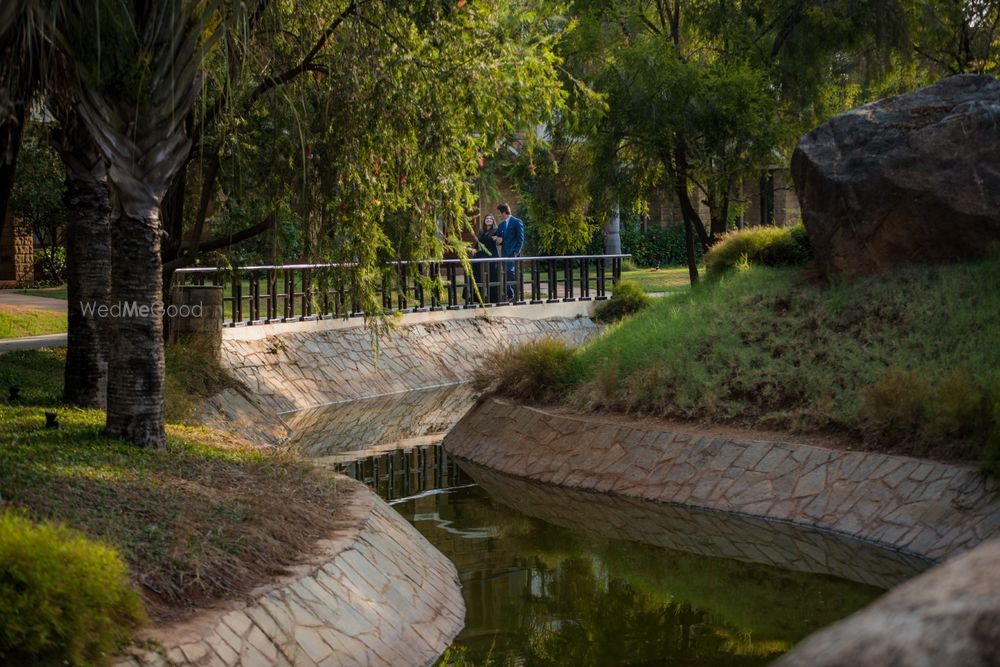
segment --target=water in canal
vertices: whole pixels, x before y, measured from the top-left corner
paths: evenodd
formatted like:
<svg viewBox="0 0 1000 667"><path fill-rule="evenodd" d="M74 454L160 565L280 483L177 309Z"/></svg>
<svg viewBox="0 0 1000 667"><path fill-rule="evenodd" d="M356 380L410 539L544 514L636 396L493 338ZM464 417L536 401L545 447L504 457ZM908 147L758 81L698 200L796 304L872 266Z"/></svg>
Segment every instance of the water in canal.
<svg viewBox="0 0 1000 667"><path fill-rule="evenodd" d="M810 633L860 609L884 591L927 567L925 562L824 533L752 519L533 484L450 458L437 443L473 403L469 388L458 386L345 403L293 415L298 447L372 487L458 567L467 609L465 626L439 665L594 665L765 665Z"/></svg>

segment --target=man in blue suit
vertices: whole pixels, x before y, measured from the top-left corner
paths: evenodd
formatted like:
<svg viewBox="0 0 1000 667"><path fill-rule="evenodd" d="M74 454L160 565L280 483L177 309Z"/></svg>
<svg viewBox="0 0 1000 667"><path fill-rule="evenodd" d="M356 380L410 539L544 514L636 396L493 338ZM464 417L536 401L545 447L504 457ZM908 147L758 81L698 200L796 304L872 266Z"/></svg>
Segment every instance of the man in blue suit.
<svg viewBox="0 0 1000 667"><path fill-rule="evenodd" d="M507 203L500 203L497 208L502 220L497 230L498 243L502 243L501 253L504 258L519 256L524 243L525 234L523 221L511 215L510 208ZM506 263L507 296L509 301L514 301L516 296L515 285L516 278L515 263L511 261Z"/></svg>

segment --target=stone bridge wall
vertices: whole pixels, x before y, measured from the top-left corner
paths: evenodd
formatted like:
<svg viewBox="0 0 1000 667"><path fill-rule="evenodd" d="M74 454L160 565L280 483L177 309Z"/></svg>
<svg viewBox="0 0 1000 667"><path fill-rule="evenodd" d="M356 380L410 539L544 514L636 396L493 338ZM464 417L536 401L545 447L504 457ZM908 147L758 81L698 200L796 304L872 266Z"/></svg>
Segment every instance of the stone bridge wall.
<svg viewBox="0 0 1000 667"><path fill-rule="evenodd" d="M370 332L361 327L289 332L252 338L224 338L222 345L222 363L242 383L265 410L278 414L345 401L468 381L472 373L488 356L505 347L545 337L556 337L580 344L599 328L588 317L537 319L495 316L412 324L380 339L375 346Z"/></svg>

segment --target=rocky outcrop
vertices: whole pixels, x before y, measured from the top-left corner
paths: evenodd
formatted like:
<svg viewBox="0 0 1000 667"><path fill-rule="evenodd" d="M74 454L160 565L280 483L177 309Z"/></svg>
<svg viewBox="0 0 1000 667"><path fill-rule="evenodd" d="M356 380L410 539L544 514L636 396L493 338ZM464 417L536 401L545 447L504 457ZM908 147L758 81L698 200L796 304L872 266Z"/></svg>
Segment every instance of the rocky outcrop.
<svg viewBox="0 0 1000 667"><path fill-rule="evenodd" d="M936 667L984 667L998 665L997 648L1000 644L1000 577L995 575L1000 568L1000 540L993 540L896 588L862 611L810 637L776 663L774 667L881 667L889 665L932 665Z"/></svg>
<svg viewBox="0 0 1000 667"><path fill-rule="evenodd" d="M877 273L903 263L948 261L978 256L1000 241L1000 81L988 76L962 74L908 94L881 100L837 116L801 138L792 158L792 170L803 216L820 270L826 276L852 277Z"/></svg>

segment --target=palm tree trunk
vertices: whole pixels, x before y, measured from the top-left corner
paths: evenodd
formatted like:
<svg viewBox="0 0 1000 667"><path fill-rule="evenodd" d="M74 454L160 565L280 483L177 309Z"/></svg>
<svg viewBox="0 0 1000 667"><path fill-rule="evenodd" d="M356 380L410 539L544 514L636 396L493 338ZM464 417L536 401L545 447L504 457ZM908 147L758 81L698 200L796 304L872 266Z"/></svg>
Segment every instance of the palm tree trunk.
<svg viewBox="0 0 1000 667"><path fill-rule="evenodd" d="M91 154L64 155L63 159L67 172L64 200L68 214L67 243L68 330L64 397L67 402L84 407L101 408L105 406L109 320L98 316L93 307L109 304L111 267L110 226L110 196L103 165L94 148ZM92 168L87 168L87 158L93 157Z"/></svg>
<svg viewBox="0 0 1000 667"><path fill-rule="evenodd" d="M162 306L162 265L160 253L160 228L159 211L157 207L148 209L148 214L138 217L122 211L112 225L111 307L120 309L118 313L112 312L110 331L109 375L107 385L107 409L106 432L143 447L165 448L163 395L164 373Z"/></svg>

